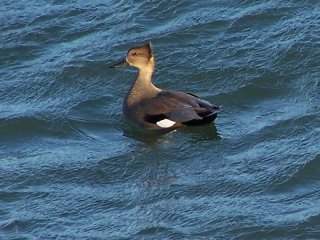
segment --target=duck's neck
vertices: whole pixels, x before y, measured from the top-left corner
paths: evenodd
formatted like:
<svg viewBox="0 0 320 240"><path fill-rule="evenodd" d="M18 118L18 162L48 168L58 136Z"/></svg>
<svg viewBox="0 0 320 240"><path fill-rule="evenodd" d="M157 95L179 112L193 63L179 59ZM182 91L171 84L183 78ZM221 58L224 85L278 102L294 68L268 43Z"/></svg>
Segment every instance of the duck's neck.
<svg viewBox="0 0 320 240"><path fill-rule="evenodd" d="M157 92L162 91L154 85L153 85L152 81L153 69L139 69L138 77L131 87L131 88L126 98L126 103L129 105L134 104L145 99L152 98L150 97L156 96Z"/></svg>

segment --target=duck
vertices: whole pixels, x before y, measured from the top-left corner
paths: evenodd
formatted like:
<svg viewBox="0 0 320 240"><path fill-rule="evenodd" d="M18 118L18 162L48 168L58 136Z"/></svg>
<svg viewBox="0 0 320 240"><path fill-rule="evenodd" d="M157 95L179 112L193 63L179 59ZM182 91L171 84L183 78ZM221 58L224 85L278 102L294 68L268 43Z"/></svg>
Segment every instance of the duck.
<svg viewBox="0 0 320 240"><path fill-rule="evenodd" d="M143 45L130 48L127 53L124 59L110 66L110 68L131 67L138 69L138 74L123 102L123 113L126 120L133 125L144 130L159 130L163 129L172 130L184 126L189 126L206 125L212 123L216 118L221 109L221 107L202 99L194 94L178 91L164 90L159 88L153 84L152 79L155 68L155 60L152 43L149 42Z"/></svg>

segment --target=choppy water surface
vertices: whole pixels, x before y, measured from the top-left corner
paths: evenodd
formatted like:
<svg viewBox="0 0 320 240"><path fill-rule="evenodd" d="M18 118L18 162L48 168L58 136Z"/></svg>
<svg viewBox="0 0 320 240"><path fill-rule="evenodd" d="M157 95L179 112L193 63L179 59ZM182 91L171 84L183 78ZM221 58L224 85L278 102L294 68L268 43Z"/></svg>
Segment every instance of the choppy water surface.
<svg viewBox="0 0 320 240"><path fill-rule="evenodd" d="M39 1L3 0L0 7L0 239L320 239L320 95L320 1L239 1L102 1ZM223 111L212 126L184 129L161 136L151 136L136 132L124 121L122 113L122 100L134 78L135 70L114 71L107 66L123 57L129 47L151 40L153 44L157 62L155 83L162 88L188 91L223 106Z"/></svg>

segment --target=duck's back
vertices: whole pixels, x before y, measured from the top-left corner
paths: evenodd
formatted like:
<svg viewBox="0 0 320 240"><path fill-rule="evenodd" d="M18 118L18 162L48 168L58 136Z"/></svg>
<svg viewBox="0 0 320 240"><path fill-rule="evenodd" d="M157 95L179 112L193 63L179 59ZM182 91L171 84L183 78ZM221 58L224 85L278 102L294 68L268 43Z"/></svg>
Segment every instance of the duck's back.
<svg viewBox="0 0 320 240"><path fill-rule="evenodd" d="M219 107L215 106L207 101L203 100L192 94L174 91L161 91L153 97L143 100L126 108L125 111L125 115L130 121L144 128L153 129L174 128L183 125L198 125L207 124L214 121L219 110Z"/></svg>

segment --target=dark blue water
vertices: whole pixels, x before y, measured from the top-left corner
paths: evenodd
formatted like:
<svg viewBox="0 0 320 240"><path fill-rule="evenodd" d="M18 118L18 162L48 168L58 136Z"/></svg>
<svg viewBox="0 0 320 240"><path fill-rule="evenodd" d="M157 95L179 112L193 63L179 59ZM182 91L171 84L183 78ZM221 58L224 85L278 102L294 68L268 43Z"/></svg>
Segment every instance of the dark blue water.
<svg viewBox="0 0 320 240"><path fill-rule="evenodd" d="M320 239L320 5L319 1L239 1L110 1L43 1L5 0L0 2L0 239ZM182 129L159 137L134 131L122 117L122 101L135 77L135 70L115 71L107 67L124 56L128 48L152 40L157 64L154 83L160 88L191 92L224 107L214 125Z"/></svg>

